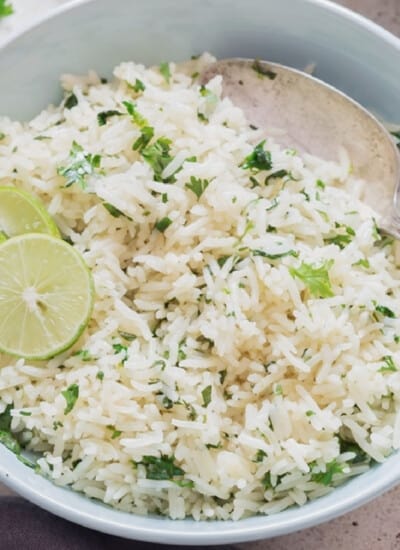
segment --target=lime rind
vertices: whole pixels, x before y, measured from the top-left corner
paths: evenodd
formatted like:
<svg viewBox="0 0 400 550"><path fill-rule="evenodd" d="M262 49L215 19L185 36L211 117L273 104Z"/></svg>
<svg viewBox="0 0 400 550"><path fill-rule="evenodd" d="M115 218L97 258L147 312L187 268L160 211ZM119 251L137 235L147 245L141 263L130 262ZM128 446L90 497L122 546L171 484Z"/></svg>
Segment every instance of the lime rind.
<svg viewBox="0 0 400 550"><path fill-rule="evenodd" d="M0 351L7 354L35 361L47 360L70 348L79 338L87 326L93 310L94 294L94 284L92 274L81 256L72 246L53 236L35 233L13 237L0 245Z"/></svg>
<svg viewBox="0 0 400 550"><path fill-rule="evenodd" d="M7 237L12 237L27 233L41 233L60 238L60 233L56 224L40 200L28 193L20 189L9 186L0 186L0 233Z"/></svg>

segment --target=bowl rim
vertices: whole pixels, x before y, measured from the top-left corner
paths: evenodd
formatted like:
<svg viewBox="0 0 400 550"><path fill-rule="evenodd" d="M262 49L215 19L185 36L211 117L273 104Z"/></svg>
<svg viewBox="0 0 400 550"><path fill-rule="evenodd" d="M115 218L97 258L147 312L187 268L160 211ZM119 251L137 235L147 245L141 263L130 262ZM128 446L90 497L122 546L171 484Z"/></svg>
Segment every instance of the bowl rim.
<svg viewBox="0 0 400 550"><path fill-rule="evenodd" d="M267 517L275 519L266 524L262 521L265 516L255 516L235 522L231 521L197 522L193 520L170 520L169 518L144 516L124 512L111 508L99 501L93 501L82 494L70 492L74 496L85 499L88 508L94 509L85 511L49 494L43 494L40 486L42 482L50 487L49 492L66 491L41 476L39 482L31 485L27 484L26 467L13 457L12 468L5 467L1 458L10 451L0 447L0 481L26 499L44 509L62 518L91 529L116 536L143 541L179 545L209 545L246 542L284 535L315 526L345 514L384 493L400 482L400 467L397 451L384 463L353 479L351 484L359 491L354 491L339 500L331 499L328 505L311 507L294 508L290 510L302 510L302 514L293 513L293 517L286 521L279 521L280 513ZM400 52L400 38L366 17L330 0L298 0L304 3L340 16L363 28L387 43ZM17 40L43 24L67 12L72 11L84 5L96 2L96 0L70 0L69 2L54 8L42 16L14 31L7 37L0 41L0 52ZM370 472L372 479L370 483L357 483L357 479L365 478ZM374 479L373 470L380 468L383 473L378 480ZM200 527L215 524L215 530ZM105 510L104 515L94 513L98 510ZM125 517L132 518L130 522L121 520ZM330 493L336 494L340 487ZM319 498L311 502L318 504Z"/></svg>

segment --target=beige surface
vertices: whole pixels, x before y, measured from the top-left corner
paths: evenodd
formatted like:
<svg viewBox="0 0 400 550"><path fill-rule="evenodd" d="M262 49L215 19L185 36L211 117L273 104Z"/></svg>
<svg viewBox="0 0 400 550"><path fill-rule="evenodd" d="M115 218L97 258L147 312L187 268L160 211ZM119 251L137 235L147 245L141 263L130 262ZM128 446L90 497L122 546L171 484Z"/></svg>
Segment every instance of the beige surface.
<svg viewBox="0 0 400 550"><path fill-rule="evenodd" d="M400 550L400 487L379 498L373 502L343 517L323 525L294 534L260 542L238 545L236 550L360 550ZM337 0L337 3L344 5L362 13L400 36L400 0ZM0 494L9 494L9 491L0 485Z"/></svg>

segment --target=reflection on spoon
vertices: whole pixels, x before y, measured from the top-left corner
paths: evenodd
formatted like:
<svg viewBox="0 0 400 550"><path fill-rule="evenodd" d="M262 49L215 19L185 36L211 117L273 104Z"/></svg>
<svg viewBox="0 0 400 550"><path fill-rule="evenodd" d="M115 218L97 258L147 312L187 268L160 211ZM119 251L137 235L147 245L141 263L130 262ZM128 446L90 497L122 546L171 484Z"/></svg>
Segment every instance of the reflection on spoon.
<svg viewBox="0 0 400 550"><path fill-rule="evenodd" d="M400 204L400 157L396 146L388 131L372 114L346 95L327 84L303 72L274 63L256 60L235 58L217 61L209 66L200 77L203 84L218 74L223 75L223 95L231 98L233 102L243 110L251 124L263 129L278 128L285 132L278 139L281 145L318 156L324 159L337 161L340 148L345 148L351 158L354 175L366 181L364 200L382 216L380 224L386 232L400 239L400 212L396 212Z"/></svg>

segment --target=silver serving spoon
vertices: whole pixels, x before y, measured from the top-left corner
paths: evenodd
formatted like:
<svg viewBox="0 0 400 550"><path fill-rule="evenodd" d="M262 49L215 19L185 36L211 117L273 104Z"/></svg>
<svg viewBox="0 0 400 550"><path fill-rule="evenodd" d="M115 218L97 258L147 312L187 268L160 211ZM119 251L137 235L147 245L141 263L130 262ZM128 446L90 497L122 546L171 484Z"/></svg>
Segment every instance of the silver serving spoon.
<svg viewBox="0 0 400 550"><path fill-rule="evenodd" d="M388 233L400 239L400 156L394 141L389 133L375 117L359 104L335 88L303 72L279 64L256 60L235 58L216 61L203 71L200 79L204 84L217 74L223 75L223 95L231 98L234 103L243 109L250 123L262 129L277 128L284 130L285 134L276 139L282 145L318 156L326 160L337 160L340 147L344 147L348 152L352 162L353 173L367 182L364 199L381 217L380 226Z"/></svg>

